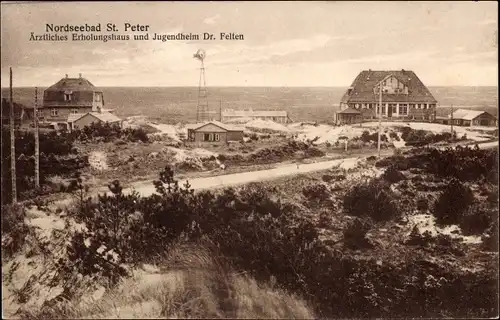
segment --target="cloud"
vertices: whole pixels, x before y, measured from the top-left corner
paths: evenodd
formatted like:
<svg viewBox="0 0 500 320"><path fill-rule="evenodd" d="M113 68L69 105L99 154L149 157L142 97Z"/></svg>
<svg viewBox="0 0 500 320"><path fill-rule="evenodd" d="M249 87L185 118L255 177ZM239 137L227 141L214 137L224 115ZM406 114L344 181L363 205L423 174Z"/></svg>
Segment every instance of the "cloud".
<svg viewBox="0 0 500 320"><path fill-rule="evenodd" d="M492 19L488 19L480 21L476 24L484 26L484 25L488 25L495 24L495 26L498 22L498 20Z"/></svg>
<svg viewBox="0 0 500 320"><path fill-rule="evenodd" d="M272 43L266 45L250 46L242 44L231 46L217 46L211 50L207 50L207 64L218 65L226 65L248 63L253 63L270 61L271 58L276 56L283 57L296 53L301 52L305 53L310 52L316 49L324 47L334 38L330 36L322 34L318 34L309 38L294 39L288 40L283 40ZM213 58L209 58L211 54Z"/></svg>
<svg viewBox="0 0 500 320"><path fill-rule="evenodd" d="M220 14L216 14L216 15L209 17L206 18L202 21L206 24L211 25L215 24L216 21L219 20L220 16Z"/></svg>

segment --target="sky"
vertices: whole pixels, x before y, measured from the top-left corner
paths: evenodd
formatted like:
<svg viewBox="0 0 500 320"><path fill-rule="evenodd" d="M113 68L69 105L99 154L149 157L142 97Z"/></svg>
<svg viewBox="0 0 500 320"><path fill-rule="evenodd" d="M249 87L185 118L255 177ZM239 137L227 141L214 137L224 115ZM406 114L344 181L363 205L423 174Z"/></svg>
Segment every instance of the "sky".
<svg viewBox="0 0 500 320"><path fill-rule="evenodd" d="M200 47L206 51L205 65L207 86L349 86L361 70L413 70L427 86L498 86L498 80L498 6L497 2L296 2L287 2L101 2L1 3L1 78L3 87L8 86L9 66L13 69L15 87L50 86L66 75L77 77L79 73L98 86L198 86L200 61L192 57ZM30 34L41 35L46 33L46 24L62 25L101 24L104 29L107 23L114 23L120 31L109 33L102 29L101 34L135 34L122 30L127 22L133 24L149 25L150 40L154 34L199 33L213 33L218 37L220 32L243 34L244 40L157 41L149 40L74 42L30 41Z"/></svg>

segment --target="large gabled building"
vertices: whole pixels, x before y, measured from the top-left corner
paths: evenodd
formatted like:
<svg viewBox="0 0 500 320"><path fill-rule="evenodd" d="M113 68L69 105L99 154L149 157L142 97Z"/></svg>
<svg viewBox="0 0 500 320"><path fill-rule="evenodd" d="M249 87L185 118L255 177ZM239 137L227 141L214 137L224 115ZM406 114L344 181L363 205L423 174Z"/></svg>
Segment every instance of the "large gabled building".
<svg viewBox="0 0 500 320"><path fill-rule="evenodd" d="M388 71L381 71L365 70L358 75L341 99L340 104L341 111L350 108L360 111L363 119L375 119L380 111L383 118L399 118L411 120L426 120L430 121L434 119L437 102L428 89L413 71L406 70ZM382 90L382 105L381 110L378 106L380 97L380 87Z"/></svg>
<svg viewBox="0 0 500 320"><path fill-rule="evenodd" d="M42 114L40 118L44 122L55 124L57 128L64 128L69 130L81 128L86 125L90 125L93 122L104 122L113 123L121 125L121 119L110 113L111 110L104 109L104 103L103 92L92 84L90 81L84 78L80 74L78 78L69 78L68 75L44 91L43 100Z"/></svg>

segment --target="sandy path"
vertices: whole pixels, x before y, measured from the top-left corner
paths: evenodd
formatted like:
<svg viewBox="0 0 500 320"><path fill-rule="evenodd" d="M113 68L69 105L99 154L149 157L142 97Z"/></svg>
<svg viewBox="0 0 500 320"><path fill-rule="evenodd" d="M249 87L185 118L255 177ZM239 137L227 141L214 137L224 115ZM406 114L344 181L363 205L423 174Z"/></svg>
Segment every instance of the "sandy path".
<svg viewBox="0 0 500 320"><path fill-rule="evenodd" d="M305 164L300 164L298 168L296 164L290 164L282 165L272 169L239 173L209 177L189 179L189 183L194 190L217 188L226 187L267 180L272 180L282 177L311 172L328 169L334 166L340 166L345 168L354 167L361 159L371 155L367 155L348 158ZM152 184L152 181L137 182L130 188L125 189L124 194L136 190L141 196L148 196L155 193L155 188ZM498 141L479 144L478 146L483 149L498 147ZM186 180L181 180L178 185L183 185ZM445 149L447 145L440 148Z"/></svg>

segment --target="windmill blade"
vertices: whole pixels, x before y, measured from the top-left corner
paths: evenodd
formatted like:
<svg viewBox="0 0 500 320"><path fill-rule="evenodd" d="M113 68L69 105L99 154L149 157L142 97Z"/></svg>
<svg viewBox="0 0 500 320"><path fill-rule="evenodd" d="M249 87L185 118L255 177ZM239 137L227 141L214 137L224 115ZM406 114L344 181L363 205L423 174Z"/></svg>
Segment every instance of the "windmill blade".
<svg viewBox="0 0 500 320"><path fill-rule="evenodd" d="M203 49L199 49L193 56L193 57L198 59L200 60L204 60L204 59L206 55L204 50Z"/></svg>

